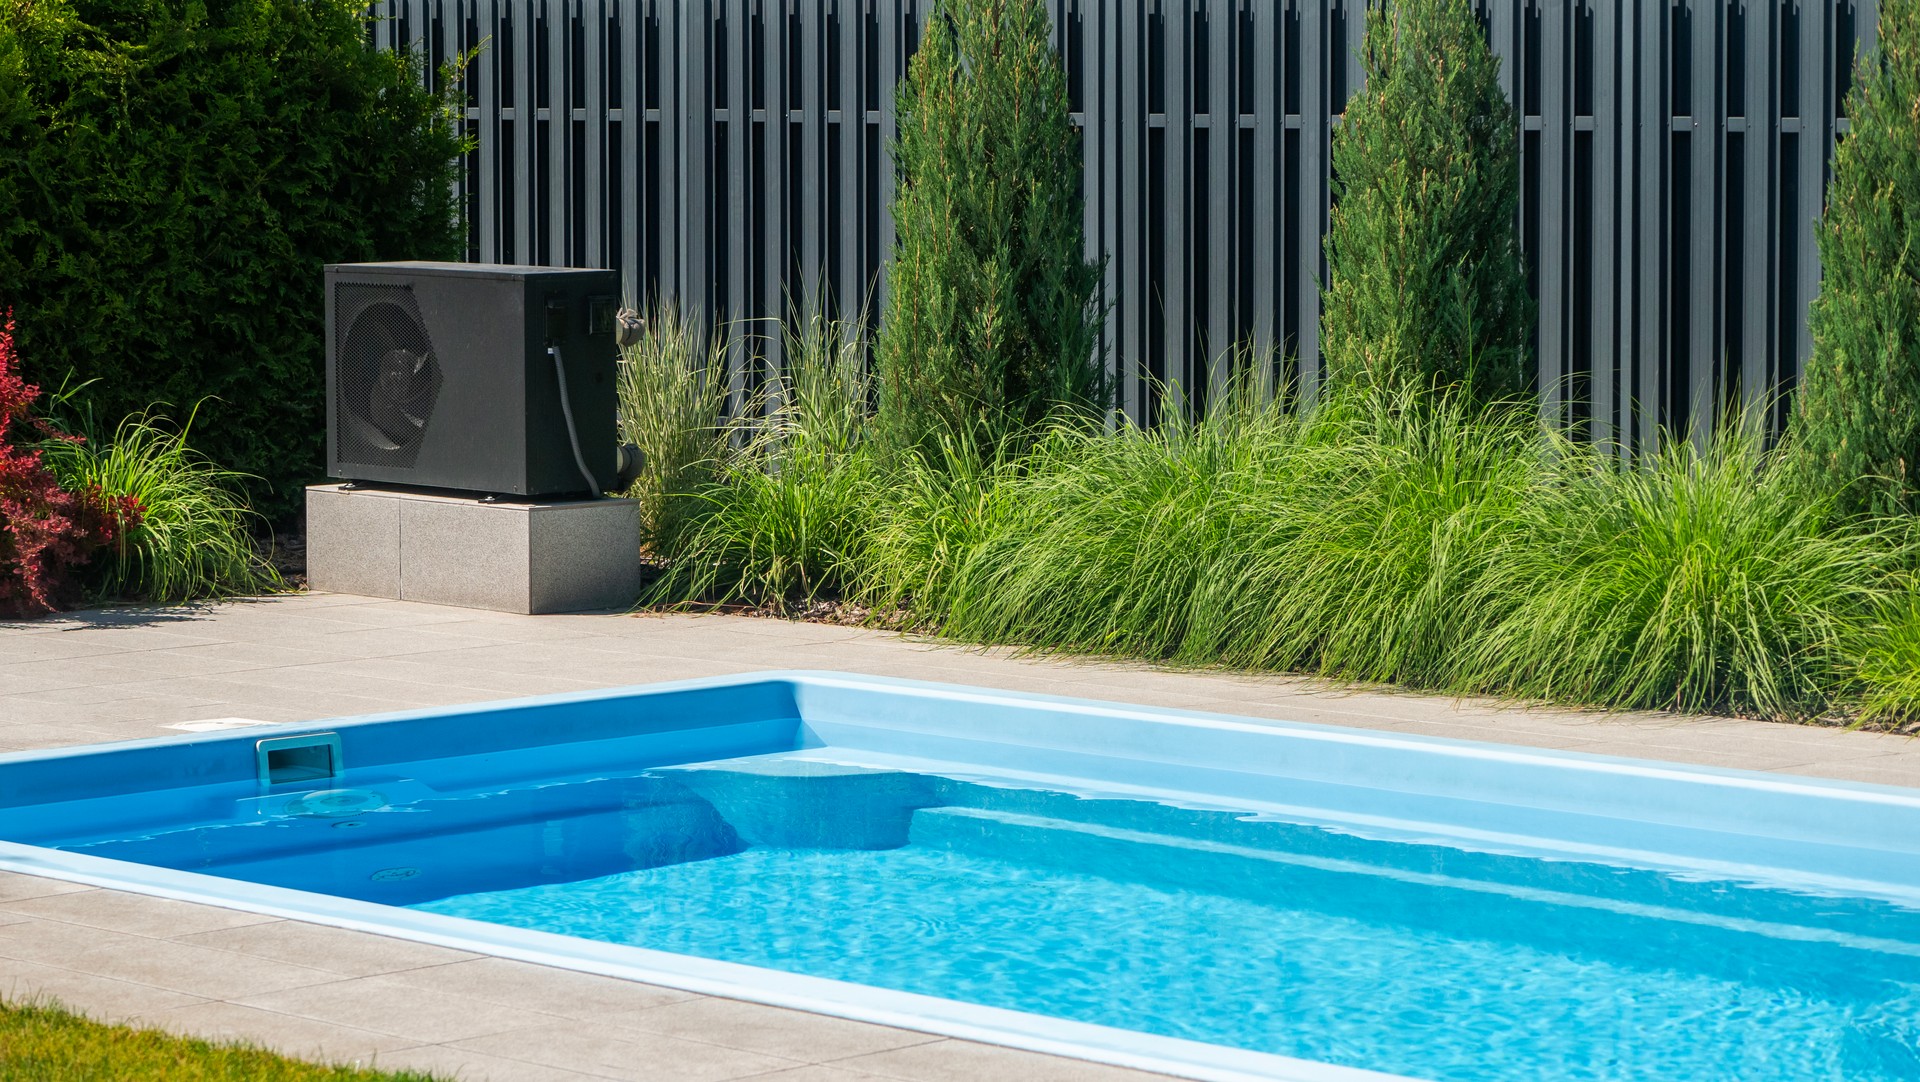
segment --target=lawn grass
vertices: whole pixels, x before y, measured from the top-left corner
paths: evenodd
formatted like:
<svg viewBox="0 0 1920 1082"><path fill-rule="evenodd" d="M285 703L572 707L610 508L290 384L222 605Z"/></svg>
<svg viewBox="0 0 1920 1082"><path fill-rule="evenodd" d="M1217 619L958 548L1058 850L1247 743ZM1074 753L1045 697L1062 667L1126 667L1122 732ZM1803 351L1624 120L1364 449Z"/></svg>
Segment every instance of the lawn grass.
<svg viewBox="0 0 1920 1082"><path fill-rule="evenodd" d="M154 1030L100 1024L48 1003L0 1003L0 1082L255 1082L436 1082L437 1076L411 1071L392 1072L302 1063L257 1048L178 1037Z"/></svg>

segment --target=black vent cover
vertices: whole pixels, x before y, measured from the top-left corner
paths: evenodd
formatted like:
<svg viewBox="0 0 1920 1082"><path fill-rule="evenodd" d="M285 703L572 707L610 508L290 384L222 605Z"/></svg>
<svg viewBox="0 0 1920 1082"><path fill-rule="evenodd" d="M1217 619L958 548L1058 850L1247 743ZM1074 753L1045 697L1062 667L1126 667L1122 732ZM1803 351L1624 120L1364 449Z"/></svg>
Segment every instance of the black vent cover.
<svg viewBox="0 0 1920 1082"><path fill-rule="evenodd" d="M338 453L340 460L362 464L407 468L413 466L442 386L443 374L411 287L341 283L336 285L335 303L338 377L337 386Z"/></svg>

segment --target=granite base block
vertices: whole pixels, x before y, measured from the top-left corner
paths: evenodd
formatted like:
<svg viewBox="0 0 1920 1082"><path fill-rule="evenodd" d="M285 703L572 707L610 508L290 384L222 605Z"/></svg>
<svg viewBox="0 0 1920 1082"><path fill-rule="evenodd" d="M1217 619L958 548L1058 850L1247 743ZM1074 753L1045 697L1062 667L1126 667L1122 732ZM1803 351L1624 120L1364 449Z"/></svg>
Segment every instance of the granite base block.
<svg viewBox="0 0 1920 1082"><path fill-rule="evenodd" d="M529 614L621 608L631 605L640 591L639 520L634 500L606 499L544 503L482 502L470 497L329 484L307 488L307 553L309 585L315 590Z"/></svg>

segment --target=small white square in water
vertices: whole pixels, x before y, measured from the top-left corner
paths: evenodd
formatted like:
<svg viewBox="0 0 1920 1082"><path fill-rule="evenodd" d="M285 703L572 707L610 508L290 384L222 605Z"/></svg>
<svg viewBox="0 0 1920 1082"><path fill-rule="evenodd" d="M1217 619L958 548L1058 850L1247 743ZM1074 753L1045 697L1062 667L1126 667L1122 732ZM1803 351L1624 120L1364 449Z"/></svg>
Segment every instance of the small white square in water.
<svg viewBox="0 0 1920 1082"><path fill-rule="evenodd" d="M190 732L209 732L265 725L270 723L260 720L235 717L227 717L166 724L161 727Z"/></svg>

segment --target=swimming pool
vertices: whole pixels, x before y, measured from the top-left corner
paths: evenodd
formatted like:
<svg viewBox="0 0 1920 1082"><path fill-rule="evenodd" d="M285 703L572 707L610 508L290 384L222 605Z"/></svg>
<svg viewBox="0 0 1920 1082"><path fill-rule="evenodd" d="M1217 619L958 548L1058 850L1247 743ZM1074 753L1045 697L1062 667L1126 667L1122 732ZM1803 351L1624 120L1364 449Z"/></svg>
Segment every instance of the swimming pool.
<svg viewBox="0 0 1920 1082"><path fill-rule="evenodd" d="M1920 1079L1920 792L824 673L778 673L0 757L0 867L284 915L716 993L1210 1079Z"/></svg>

